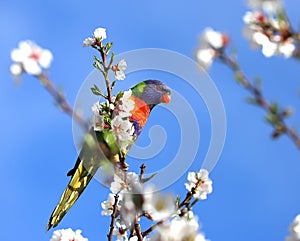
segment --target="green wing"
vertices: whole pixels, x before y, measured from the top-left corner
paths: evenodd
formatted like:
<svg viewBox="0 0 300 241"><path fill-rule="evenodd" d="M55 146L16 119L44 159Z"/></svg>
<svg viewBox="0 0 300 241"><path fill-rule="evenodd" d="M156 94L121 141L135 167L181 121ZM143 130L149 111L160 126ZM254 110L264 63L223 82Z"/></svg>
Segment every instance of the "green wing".
<svg viewBox="0 0 300 241"><path fill-rule="evenodd" d="M102 164L108 160L113 160L114 156L118 153L118 149L113 137L111 131L95 132L92 129L86 136L82 149L73 169L69 171L67 175L72 177L71 178L60 199L59 202L52 213L50 218L46 227L47 231L52 227L56 227L68 211L76 201L82 193L97 171Z"/></svg>

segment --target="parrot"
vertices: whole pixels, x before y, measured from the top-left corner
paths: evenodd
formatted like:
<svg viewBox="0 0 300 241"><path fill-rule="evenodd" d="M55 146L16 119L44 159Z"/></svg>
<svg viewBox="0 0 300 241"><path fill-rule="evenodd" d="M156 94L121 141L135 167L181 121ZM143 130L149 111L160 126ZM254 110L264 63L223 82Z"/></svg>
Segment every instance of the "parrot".
<svg viewBox="0 0 300 241"><path fill-rule="evenodd" d="M89 133L95 136L95 143L98 148L94 148L87 139L84 142L73 169L72 169L66 174L72 178L63 192L59 201L52 213L46 226L46 230L56 227L65 215L77 200L98 170L101 166L101 161L104 159L114 163L117 155L120 153L120 149L112 135L111 129L105 128L101 131L92 127ZM130 89L130 97L126 96L134 104L127 117L133 128L130 133L132 137L132 141L122 149L122 153L125 157L133 143L136 141L146 123L150 113L155 106L161 103L169 104L171 97L171 92L169 87L159 80L146 80L139 83ZM122 99L125 95L116 98L119 98L116 105L112 111L111 116L117 116L118 103L122 103ZM122 115L121 118L125 119Z"/></svg>

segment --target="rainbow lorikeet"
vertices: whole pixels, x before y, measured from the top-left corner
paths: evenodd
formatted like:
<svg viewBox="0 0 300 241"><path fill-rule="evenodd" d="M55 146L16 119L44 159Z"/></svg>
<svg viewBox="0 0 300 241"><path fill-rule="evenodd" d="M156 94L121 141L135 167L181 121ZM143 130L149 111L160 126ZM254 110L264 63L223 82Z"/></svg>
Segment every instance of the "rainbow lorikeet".
<svg viewBox="0 0 300 241"><path fill-rule="evenodd" d="M171 93L169 88L163 82L156 80L147 80L138 84L129 90L114 97L114 103L112 107L108 104L103 106L97 106L94 110L96 109L96 120L93 127L90 132L95 136L96 142L91 142L86 139L84 142L80 153L73 169L69 171L67 175L72 176L49 220L46 229L48 230L52 227L56 227L61 220L82 193L101 165L103 159L108 160L114 163L121 152L124 158L132 145L136 140L145 125L151 111L157 104L164 103L169 103L171 98ZM94 148L96 144L97 148Z"/></svg>

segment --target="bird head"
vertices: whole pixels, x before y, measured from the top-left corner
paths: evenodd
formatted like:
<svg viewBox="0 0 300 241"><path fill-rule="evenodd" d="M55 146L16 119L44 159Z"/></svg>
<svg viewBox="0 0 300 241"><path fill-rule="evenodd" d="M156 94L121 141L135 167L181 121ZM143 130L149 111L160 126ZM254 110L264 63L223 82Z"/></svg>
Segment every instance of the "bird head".
<svg viewBox="0 0 300 241"><path fill-rule="evenodd" d="M170 102L171 98L171 92L169 88L165 84L160 81L156 80L147 80L138 84L131 89L133 94L134 95L139 98L143 100L150 108L151 109L158 104L163 103L167 104Z"/></svg>

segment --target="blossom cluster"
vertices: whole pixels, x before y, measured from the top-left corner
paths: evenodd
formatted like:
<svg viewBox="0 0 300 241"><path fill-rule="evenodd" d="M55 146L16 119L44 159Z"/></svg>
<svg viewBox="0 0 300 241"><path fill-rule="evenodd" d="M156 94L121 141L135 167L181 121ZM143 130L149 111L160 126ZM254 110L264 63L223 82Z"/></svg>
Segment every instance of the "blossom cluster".
<svg viewBox="0 0 300 241"><path fill-rule="evenodd" d="M194 198L202 200L206 199L208 194L212 193L212 181L209 177L209 174L207 170L206 169L202 169L198 172L189 172L188 175L188 181L189 182L185 183L186 190L191 191L195 193L193 194Z"/></svg>
<svg viewBox="0 0 300 241"><path fill-rule="evenodd" d="M107 101L103 103L96 102L92 107L93 114L93 126L95 131L110 130L114 137L116 143L120 150L125 151L135 138L134 133L134 125L130 122L131 112L134 108L134 102L131 98L132 94L132 90L129 90L122 93L122 92L116 97L112 98L113 103L109 104L109 102Z"/></svg>
<svg viewBox="0 0 300 241"><path fill-rule="evenodd" d="M108 200L103 202L102 205L103 210L102 213L104 215L111 215L114 203L113 198L115 194L119 195L117 208L120 212L123 222L130 226L135 216L139 213L147 213L147 217L153 220L160 220L168 217L176 213L175 208L175 203L174 199L172 195L165 195L155 192L153 187L149 186L145 187L141 184L139 178L137 174L133 172L126 173L120 173L114 175L114 180L111 184L110 190L113 193L109 194Z"/></svg>
<svg viewBox="0 0 300 241"><path fill-rule="evenodd" d="M83 47L91 46L99 50L102 54L107 55L112 45L112 43L108 43L104 46L102 42L104 40L107 38L106 29L100 27L95 29L93 34L92 37L90 37L86 38L83 42ZM125 79L125 75L124 71L126 70L127 66L127 64L125 60L121 60L118 64L111 66L111 70L113 70L115 74L116 79L119 80L123 80Z"/></svg>
<svg viewBox="0 0 300 241"><path fill-rule="evenodd" d="M285 241L299 241L300 239L300 214L298 215L297 215L291 224L289 228L290 234L290 236L286 237Z"/></svg>
<svg viewBox="0 0 300 241"><path fill-rule="evenodd" d="M199 46L196 52L196 58L198 62L203 68L208 69L214 60L224 48L228 45L229 41L229 37L225 34L220 32L215 31L211 28L206 28L200 37Z"/></svg>
<svg viewBox="0 0 300 241"><path fill-rule="evenodd" d="M13 62L10 68L11 75L18 76L25 72L31 75L36 75L36 76L41 74L43 70L49 68L53 59L52 53L48 50L42 48L32 41L28 40L19 42L18 48L13 49L11 53L11 58Z"/></svg>
<svg viewBox="0 0 300 241"><path fill-rule="evenodd" d="M194 217L193 211L189 211L185 216L181 217L177 217L173 219L168 223L164 225L162 225L157 229L157 233L149 240L154 241L160 241L165 240L180 241L184 240L199 241L204 241L206 240L204 234L199 232L198 230L199 228L199 224L197 220L197 217Z"/></svg>
<svg viewBox="0 0 300 241"><path fill-rule="evenodd" d="M114 180L111 184L110 190L111 190L107 200L102 202L102 215L108 216L112 215L113 211L117 212L117 217L113 234L117 237L117 240L128 240L128 231L131 230L135 219L140 219L142 216L153 221L170 220L169 222L166 222L158 228L156 234L150 237L149 240L195 240L200 241L205 240L204 235L198 232L199 226L197 219L191 211L178 215L180 212L172 195L155 192L154 188L150 186L144 186L144 183L141 183L139 177L136 173L132 172L124 173L122 172L114 175ZM197 199L205 199L207 194L212 192L212 183L208 176L208 172L202 168L199 173L188 173L188 182L186 186L189 191L193 188L195 189L195 193L194 197ZM135 240L137 236L133 236L130 240Z"/></svg>
<svg viewBox="0 0 300 241"><path fill-rule="evenodd" d="M99 28L95 29L92 37L90 37L86 38L83 42L83 47L91 46L96 45L101 43L101 41L107 38L106 29L104 28Z"/></svg>
<svg viewBox="0 0 300 241"><path fill-rule="evenodd" d="M261 48L263 53L266 57L270 57L276 55L282 55L286 58L292 57L295 53L297 46L297 44L290 29L289 23L285 16L282 5L281 1L277 0L264 0L262 1L254 0L249 1L249 5L252 9L244 14L243 20L246 25L243 30L243 33L246 38L250 40L250 45L254 48Z"/></svg>
<svg viewBox="0 0 300 241"><path fill-rule="evenodd" d="M63 229L54 231L51 239L49 240L52 241L88 241L88 239L83 237L81 234L82 231L80 230L76 230L75 232L70 228L66 229Z"/></svg>

